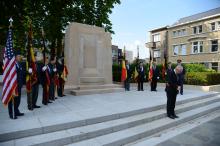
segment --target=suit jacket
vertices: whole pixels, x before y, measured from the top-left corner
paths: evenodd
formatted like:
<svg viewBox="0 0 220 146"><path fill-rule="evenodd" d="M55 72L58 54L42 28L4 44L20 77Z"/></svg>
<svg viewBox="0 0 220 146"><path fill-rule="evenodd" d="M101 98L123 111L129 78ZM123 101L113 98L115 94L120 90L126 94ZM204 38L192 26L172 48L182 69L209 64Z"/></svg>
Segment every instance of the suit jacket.
<svg viewBox="0 0 220 146"><path fill-rule="evenodd" d="M21 89L23 85L24 81L24 78L25 74L21 64L22 63L16 62L16 68L17 76L17 80L18 88Z"/></svg>
<svg viewBox="0 0 220 146"><path fill-rule="evenodd" d="M126 65L127 75L127 79L130 79L131 78L131 74L132 74L130 65Z"/></svg>
<svg viewBox="0 0 220 146"><path fill-rule="evenodd" d="M168 78L167 83L169 88L177 89L177 88L180 84L179 79L177 74L176 76L176 72L175 74L174 70L170 70L172 71L169 71L168 76L167 80Z"/></svg>
<svg viewBox="0 0 220 146"><path fill-rule="evenodd" d="M159 70L156 66L156 68L153 68L153 75L152 80L157 80L157 77L159 77Z"/></svg>
<svg viewBox="0 0 220 146"><path fill-rule="evenodd" d="M142 70L141 67L138 67L137 71L138 73L138 77L139 81L142 81L143 83L145 75L145 71L144 66Z"/></svg>

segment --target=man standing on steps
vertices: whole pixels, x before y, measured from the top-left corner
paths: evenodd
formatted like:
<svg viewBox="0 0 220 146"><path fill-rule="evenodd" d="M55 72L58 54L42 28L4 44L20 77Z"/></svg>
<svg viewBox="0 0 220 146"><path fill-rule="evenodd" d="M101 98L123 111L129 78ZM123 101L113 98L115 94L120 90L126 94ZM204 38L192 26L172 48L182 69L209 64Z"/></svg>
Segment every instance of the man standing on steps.
<svg viewBox="0 0 220 146"><path fill-rule="evenodd" d="M178 75L182 72L183 69L182 66L177 65L175 69L171 71L172 70L168 70L167 73L167 78L166 89L165 89L167 97L167 117L172 118L170 119L178 118L178 116L176 116L174 109L175 109L176 97L179 92L179 88L180 84L179 83L179 79Z"/></svg>

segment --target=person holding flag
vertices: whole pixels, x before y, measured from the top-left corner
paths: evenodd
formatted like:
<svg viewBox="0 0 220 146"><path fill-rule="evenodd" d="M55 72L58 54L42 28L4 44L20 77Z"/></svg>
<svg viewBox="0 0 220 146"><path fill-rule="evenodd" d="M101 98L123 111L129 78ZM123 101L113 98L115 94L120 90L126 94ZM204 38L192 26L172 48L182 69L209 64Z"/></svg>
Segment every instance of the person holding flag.
<svg viewBox="0 0 220 146"><path fill-rule="evenodd" d="M27 100L28 108L29 110L33 110L34 106L33 103L32 86L37 83L37 68L36 66L34 54L32 44L33 38L32 25L30 21L29 31L28 33L28 37L27 54L26 67L27 71L26 78L26 84L27 96Z"/></svg>
<svg viewBox="0 0 220 146"><path fill-rule="evenodd" d="M44 65L41 70L41 78L43 89L43 93L42 104L47 105L49 103L51 103L51 101L49 101L49 93L50 79L49 74L50 70L48 66L49 61L49 57L47 56L46 55L46 48L44 36L44 31L42 27L42 40L43 44L42 42L43 48L43 63Z"/></svg>
<svg viewBox="0 0 220 146"><path fill-rule="evenodd" d="M142 62L141 61L140 65L139 65L137 70L138 74L138 91L144 91L143 86L143 84L145 76L145 72L144 67Z"/></svg>
<svg viewBox="0 0 220 146"><path fill-rule="evenodd" d="M3 84L2 97L2 101L4 105L8 105L9 117L12 119L17 119L17 116L23 116L24 114L25 113L21 113L18 108L19 108L21 95L21 89L23 84L22 75L23 77L22 71L23 71L21 66L20 65L21 57L20 53L16 52L18 53L15 55L13 50L12 33L12 23L13 21L11 17L9 20L10 24L7 37L6 46L4 51L3 70Z"/></svg>
<svg viewBox="0 0 220 146"><path fill-rule="evenodd" d="M157 82L159 79L159 69L157 68L156 61L154 60L151 68L151 72L152 76L151 81L151 91L158 91L156 90L157 86Z"/></svg>

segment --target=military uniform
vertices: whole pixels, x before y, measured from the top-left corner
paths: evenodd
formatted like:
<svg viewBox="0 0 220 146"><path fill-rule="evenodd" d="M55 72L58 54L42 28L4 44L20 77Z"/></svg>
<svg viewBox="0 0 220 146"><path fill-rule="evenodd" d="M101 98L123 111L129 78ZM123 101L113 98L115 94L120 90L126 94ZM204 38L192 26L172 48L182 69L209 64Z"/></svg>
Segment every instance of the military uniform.
<svg viewBox="0 0 220 146"><path fill-rule="evenodd" d="M137 70L138 74L138 91L143 91L143 85L145 74L144 67L143 66L139 66Z"/></svg>
<svg viewBox="0 0 220 146"><path fill-rule="evenodd" d="M12 98L8 104L9 117L12 119L16 119L18 115L19 116L23 116L24 114L25 113L21 113L19 110L19 107L21 99L21 89L23 85L24 74L23 69L20 62L16 61L16 65L17 81L17 97L16 95L13 99ZM17 55L21 55L19 54L17 53Z"/></svg>
<svg viewBox="0 0 220 146"><path fill-rule="evenodd" d="M124 82L125 89L126 91L130 91L130 85L131 73L131 69L129 64L127 64L126 67L127 73L127 77L125 81Z"/></svg>
<svg viewBox="0 0 220 146"><path fill-rule="evenodd" d="M157 86L157 82L159 78L159 70L156 66L156 65L152 67L153 69L153 74L151 84L151 91L158 91L156 90Z"/></svg>
<svg viewBox="0 0 220 146"><path fill-rule="evenodd" d="M55 100L55 83L56 69L55 65L51 63L49 63L48 66L50 71L49 74L50 79L49 94L49 99L51 100Z"/></svg>

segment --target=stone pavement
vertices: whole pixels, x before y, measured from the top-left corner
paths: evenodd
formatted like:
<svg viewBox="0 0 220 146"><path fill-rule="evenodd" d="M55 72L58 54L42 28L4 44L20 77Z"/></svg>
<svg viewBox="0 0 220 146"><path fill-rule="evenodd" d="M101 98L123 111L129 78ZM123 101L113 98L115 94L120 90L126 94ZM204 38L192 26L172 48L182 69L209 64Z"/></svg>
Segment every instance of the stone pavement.
<svg viewBox="0 0 220 146"><path fill-rule="evenodd" d="M90 95L80 96L76 96L68 95L64 97L58 99L52 103L47 106L41 104L41 100L42 91L40 90L38 102L38 105L42 105L40 109L35 109L32 111L27 110L27 104L25 92L22 92L22 96L20 108L20 111L25 113L25 116L20 117L16 120L9 119L8 114L8 110L1 105L0 108L0 131L3 132L19 131L22 130L48 126L67 122L73 119L78 121L91 118L98 117L131 111L154 106L161 105L166 103L166 96L164 91L164 87L158 87L158 92L150 92L149 84L148 86L145 86L145 91L136 91L136 88L133 88L133 90L128 92L124 92L103 94ZM183 95L178 95L177 101L179 101L210 94L214 92L205 92L193 90L185 90Z"/></svg>
<svg viewBox="0 0 220 146"><path fill-rule="evenodd" d="M181 134L174 137L169 140L168 140L157 145L158 146L220 146L220 117L217 118L201 125Z"/></svg>
<svg viewBox="0 0 220 146"><path fill-rule="evenodd" d="M21 104L19 108L21 112L25 112L25 116L20 117L16 120L9 119L8 114L8 109L1 104L0 107L0 122L10 122L10 123L27 120L33 119L33 118L41 121L41 119L52 119L56 118L56 119L60 116L68 116L70 114L76 118L87 118L106 115L123 112L159 105L166 103L166 96L163 87L158 87L158 92L150 92L149 85L147 88L145 85L145 91L136 91L136 88L133 88L133 90L128 92L111 93L105 94L100 94L80 96L76 96L68 95L64 97L59 98L52 103L47 106L41 105L42 97L42 89L39 93L39 97L37 105L39 105L42 107L39 109L35 109L32 111L27 110L27 104L25 92L22 92ZM194 97L210 94L212 92L206 92L191 90L185 90L184 95L178 95L177 100L183 100ZM2 123L0 127L1 129Z"/></svg>

